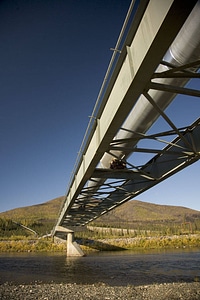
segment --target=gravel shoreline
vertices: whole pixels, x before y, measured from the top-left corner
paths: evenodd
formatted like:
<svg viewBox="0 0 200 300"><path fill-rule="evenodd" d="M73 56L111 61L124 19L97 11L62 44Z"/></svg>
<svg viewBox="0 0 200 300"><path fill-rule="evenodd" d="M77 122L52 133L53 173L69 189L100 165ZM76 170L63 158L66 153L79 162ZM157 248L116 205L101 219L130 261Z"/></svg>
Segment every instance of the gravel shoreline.
<svg viewBox="0 0 200 300"><path fill-rule="evenodd" d="M130 285L126 286L111 286L101 283L89 285L71 284L57 284L53 283L47 284L42 284L36 282L36 283L29 285L6 283L0 285L0 300L16 300L20 299L27 300L76 300L84 300L88 299L97 300L118 300L116 299L124 300L128 299L141 300L153 300L157 299L162 300L173 300L177 299L186 300L200 300L200 282L182 283L176 283L158 284L139 286L134 286Z"/></svg>

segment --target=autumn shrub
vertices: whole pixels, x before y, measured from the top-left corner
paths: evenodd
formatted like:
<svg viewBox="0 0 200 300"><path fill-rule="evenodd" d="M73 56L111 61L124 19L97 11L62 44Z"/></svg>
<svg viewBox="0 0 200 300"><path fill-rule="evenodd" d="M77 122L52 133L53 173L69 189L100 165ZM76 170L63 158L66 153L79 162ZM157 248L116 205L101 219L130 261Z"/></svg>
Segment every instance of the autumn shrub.
<svg viewBox="0 0 200 300"><path fill-rule="evenodd" d="M52 252L65 251L66 249L66 244L55 244L51 239L47 240L43 239L34 240L30 240L26 239L27 240L14 240L0 241L0 252Z"/></svg>

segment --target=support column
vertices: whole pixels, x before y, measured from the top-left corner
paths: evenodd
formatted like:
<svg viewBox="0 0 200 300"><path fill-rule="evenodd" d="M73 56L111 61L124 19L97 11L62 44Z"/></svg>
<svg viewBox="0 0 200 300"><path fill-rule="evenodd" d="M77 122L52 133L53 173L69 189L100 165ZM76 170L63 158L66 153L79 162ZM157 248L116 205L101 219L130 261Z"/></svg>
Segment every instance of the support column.
<svg viewBox="0 0 200 300"><path fill-rule="evenodd" d="M64 235L67 237L67 256L82 256L86 255L84 253L78 244L74 240L74 232L71 230L61 226L56 226L55 233L56 236L56 233Z"/></svg>
<svg viewBox="0 0 200 300"><path fill-rule="evenodd" d="M84 256L84 254L82 250L78 244L74 240L74 232L69 232L67 235L67 256Z"/></svg>

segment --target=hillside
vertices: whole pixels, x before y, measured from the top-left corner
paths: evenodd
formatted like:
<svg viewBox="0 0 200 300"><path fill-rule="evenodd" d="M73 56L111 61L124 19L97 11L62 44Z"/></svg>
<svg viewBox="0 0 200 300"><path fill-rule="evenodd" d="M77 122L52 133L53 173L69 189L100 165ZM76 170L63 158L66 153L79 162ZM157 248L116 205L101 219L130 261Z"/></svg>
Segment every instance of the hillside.
<svg viewBox="0 0 200 300"><path fill-rule="evenodd" d="M122 205L105 215L97 219L94 224L97 225L121 227L125 227L134 228L138 226L138 224L143 226L148 226L148 224L162 224L177 223L190 222L192 223L197 222L199 225L200 219L200 212L198 211L183 207L176 206L160 205L143 202L136 200L132 200ZM0 218L10 219L16 222L20 222L25 223L30 226L40 224L40 228L44 224L48 224L48 228L54 225L58 216L64 197L63 196L41 204L13 209L12 210L0 213Z"/></svg>
<svg viewBox="0 0 200 300"><path fill-rule="evenodd" d="M55 222L55 221L57 217L63 201L64 200L64 196L62 196L46 202L44 203L30 206L22 207L14 209L4 212L0 213L0 218L4 218L11 219L17 222L24 220L31 222L38 221L36 222L47 221L51 221Z"/></svg>
<svg viewBox="0 0 200 300"><path fill-rule="evenodd" d="M25 230L22 226L18 225L21 224L27 227L35 232L39 235L44 235L50 233L54 226L60 210L64 197L59 197L52 200L41 204L30 206L13 209L5 212L0 213L0 237L4 238L7 237L25 235L27 236L30 235L30 230Z"/></svg>
<svg viewBox="0 0 200 300"><path fill-rule="evenodd" d="M200 218L200 212L198 211L183 207L177 206L161 205L153 204L136 200L132 200L116 208L116 209L98 219L105 222L109 221L114 222L116 221L121 222L138 222L167 221L181 222L186 221L191 221L197 218Z"/></svg>

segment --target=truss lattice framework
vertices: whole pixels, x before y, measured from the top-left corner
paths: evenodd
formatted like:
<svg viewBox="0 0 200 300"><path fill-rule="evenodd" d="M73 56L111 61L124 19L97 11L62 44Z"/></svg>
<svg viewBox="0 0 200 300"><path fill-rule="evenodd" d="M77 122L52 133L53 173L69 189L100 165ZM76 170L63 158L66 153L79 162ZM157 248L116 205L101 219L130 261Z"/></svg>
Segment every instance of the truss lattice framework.
<svg viewBox="0 0 200 300"><path fill-rule="evenodd" d="M53 231L53 236L56 232L56 226L62 226L66 227L84 225L124 202L129 200L185 167L199 159L200 145L200 122L192 120L185 121L184 129L174 124L169 116L164 112L166 107L178 93L195 97L200 97L199 91L181 87L190 79L199 80L199 73L195 70L199 68L199 61L194 62L189 53L185 57L185 65L176 67L169 63L162 60L168 50L184 27L190 17L197 0L192 0L188 2L175 0L163 1L148 0L141 2L135 15L116 63L101 100L98 110L94 116L98 120L93 125L88 135L83 149L81 148L79 159L73 174L72 180L55 227ZM108 153L126 160L126 169L120 170L101 169L97 168L99 162L106 158L105 168L109 168L110 157ZM160 115L171 128L157 130L156 134L151 133L155 121ZM134 134L119 135L123 140L115 139L117 132L123 132L130 129L135 130ZM129 113L134 117L134 125L127 126L126 119ZM134 158L141 153L146 156L143 163ZM159 145L154 148L147 145L149 141ZM145 115L143 107L143 99L146 104ZM156 98L155 94L159 95L161 92L161 97ZM198 16L194 20L198 24ZM127 137L135 138L128 141ZM120 152L126 154L121 157ZM169 70L163 73L163 69ZM140 112L135 114L135 110Z"/></svg>
<svg viewBox="0 0 200 300"><path fill-rule="evenodd" d="M107 152L115 157L116 149L133 154L136 153L144 153L153 155L152 158L142 165L133 165L130 155L126 162L126 168L118 170L104 169L96 168L86 184L72 205L66 212L63 222L63 226L76 226L85 225L93 220L106 213L114 208L131 199L191 164L197 161L200 157L200 118L193 123L179 129L162 110L158 106L150 95L149 90L154 89L170 93L181 94L194 97L200 97L200 90L189 89L184 87L166 85L153 82L154 78L185 78L189 79L196 78L200 79L200 75L197 71L200 66L200 61L198 61L178 67L176 67L162 60L161 64L166 65L172 69L159 73L154 73L143 92L143 94L159 113L162 118L168 123L171 129L167 131L159 132L152 134L145 134L138 132L134 132L134 138L120 139L111 140ZM159 145L157 149L153 148L146 148L132 147L133 141L137 143L143 140L151 140L155 142ZM93 185L87 185L92 181L97 183ZM125 128L121 128L121 130L130 131ZM164 149L159 146L165 144ZM103 179L100 181L96 179Z"/></svg>

